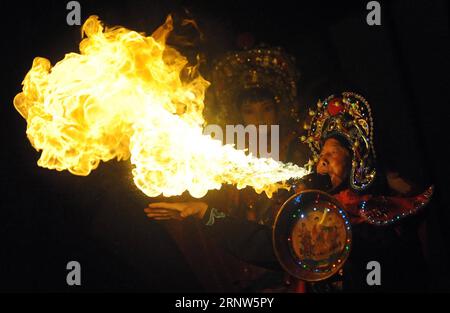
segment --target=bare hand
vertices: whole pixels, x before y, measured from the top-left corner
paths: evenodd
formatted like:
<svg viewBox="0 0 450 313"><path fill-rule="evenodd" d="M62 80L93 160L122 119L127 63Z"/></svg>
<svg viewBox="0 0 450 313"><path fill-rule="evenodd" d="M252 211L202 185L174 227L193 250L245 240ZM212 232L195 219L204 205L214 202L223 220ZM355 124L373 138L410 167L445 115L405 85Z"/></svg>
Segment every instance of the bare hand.
<svg viewBox="0 0 450 313"><path fill-rule="evenodd" d="M159 220L163 220L176 219L180 220L190 216L193 216L200 219L203 218L208 206L205 202L176 202L172 203L166 202L159 202L155 203L150 203L147 208L143 209L149 219Z"/></svg>

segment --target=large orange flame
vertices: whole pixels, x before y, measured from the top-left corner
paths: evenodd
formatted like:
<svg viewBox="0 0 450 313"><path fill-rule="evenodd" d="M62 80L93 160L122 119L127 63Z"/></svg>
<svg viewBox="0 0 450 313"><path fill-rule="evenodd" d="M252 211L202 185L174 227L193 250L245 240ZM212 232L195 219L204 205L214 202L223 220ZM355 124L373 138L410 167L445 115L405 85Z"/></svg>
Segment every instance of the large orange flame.
<svg viewBox="0 0 450 313"><path fill-rule="evenodd" d="M38 162L39 166L60 171L67 170L76 175L87 175L99 165L100 161L132 159L134 183L148 196L153 197L162 194L166 196L178 195L188 190L193 197L202 197L210 190L220 188L223 183L234 184L239 188L252 185L258 193L264 191L270 196L289 178L304 176L308 171L295 165L282 163L271 159L259 159L202 134L204 120L202 115L204 95L209 83L199 75L195 67L188 66L187 59L173 48L166 45L166 39L173 27L170 15L163 25L149 37L121 27L104 28L97 16L90 16L81 28L84 38L80 44L80 53L70 53L52 67L48 59L37 57L23 82L23 91L14 98L14 106L27 121L27 136L35 149L42 152Z"/></svg>

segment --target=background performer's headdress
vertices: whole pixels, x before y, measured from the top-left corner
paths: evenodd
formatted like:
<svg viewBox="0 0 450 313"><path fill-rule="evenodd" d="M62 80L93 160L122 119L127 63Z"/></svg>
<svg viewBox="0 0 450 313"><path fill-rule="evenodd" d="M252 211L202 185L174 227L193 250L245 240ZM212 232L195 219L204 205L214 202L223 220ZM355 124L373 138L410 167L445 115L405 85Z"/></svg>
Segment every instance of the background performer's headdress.
<svg viewBox="0 0 450 313"><path fill-rule="evenodd" d="M373 122L371 110L369 104L365 98L358 94L351 92L344 92L339 95L332 95L323 101L317 102L317 110L309 112L313 116L309 127L308 136L302 139L307 141L314 155L315 161L318 160L320 151L326 139L333 137L344 140L352 154L352 163L350 177L350 187L358 192L366 189L372 184L375 179L376 174L375 163L375 150L373 144Z"/></svg>
<svg viewBox="0 0 450 313"><path fill-rule="evenodd" d="M254 49L227 53L215 63L213 70L212 77L213 86L217 103L226 114L236 116L238 108L239 98L245 91L255 89L264 89L268 91L272 94L282 116L287 115L297 119L297 114L296 109L292 105L296 99L297 95L297 82L299 74L295 66L295 62L294 58L286 53L280 48L256 48Z"/></svg>

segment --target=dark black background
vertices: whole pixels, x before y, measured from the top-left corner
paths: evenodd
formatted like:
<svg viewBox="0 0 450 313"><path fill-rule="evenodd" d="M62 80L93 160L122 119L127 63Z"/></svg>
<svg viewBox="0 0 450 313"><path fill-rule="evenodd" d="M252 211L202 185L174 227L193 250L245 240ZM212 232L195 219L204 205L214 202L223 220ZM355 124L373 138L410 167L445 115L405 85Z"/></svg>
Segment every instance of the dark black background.
<svg viewBox="0 0 450 313"><path fill-rule="evenodd" d="M366 1L272 1L268 2L236 1L80 1L83 20L95 13L108 25L121 25L150 34L171 13L182 17L186 7L206 36L199 47L208 62L224 51L237 48L238 34L251 33L256 43L281 46L296 57L302 76L298 86L302 107L341 89L353 89L364 94L372 105L375 117L377 151L382 164L423 186L434 183L437 191L427 215L428 274L430 291L448 290L448 255L450 219L448 200L448 111L448 1L382 1L382 26L367 26L366 21ZM113 162L103 164L88 177L77 177L65 172L50 171L36 166L39 154L32 148L25 135L26 123L13 107L12 100L21 90L21 83L35 56L47 57L53 63L63 58L65 53L78 50L80 27L66 25L66 1L17 2L0 3L2 56L1 137L0 291L203 291L174 243L161 225L147 220L142 210L149 201L132 183L129 164ZM66 286L66 263L73 259L82 264L82 287ZM204 67L206 77L208 66Z"/></svg>

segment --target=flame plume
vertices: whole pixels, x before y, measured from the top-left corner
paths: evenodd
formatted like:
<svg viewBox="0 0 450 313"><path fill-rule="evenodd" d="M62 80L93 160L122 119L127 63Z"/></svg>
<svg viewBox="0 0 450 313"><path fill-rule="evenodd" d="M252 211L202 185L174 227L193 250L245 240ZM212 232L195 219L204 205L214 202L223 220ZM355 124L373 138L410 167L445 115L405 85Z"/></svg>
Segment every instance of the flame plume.
<svg viewBox="0 0 450 313"><path fill-rule="evenodd" d="M76 175L87 175L99 165L100 161L119 160L132 160L134 181L137 187L150 197L179 195L187 189L193 197L202 197L210 190L220 188L223 183L234 184L239 188L251 186L258 192L264 191L270 196L290 178L304 176L308 171L295 165L282 163L271 159L259 159L202 134L204 121L202 113L205 90L210 84L198 74L196 67L189 66L186 58L173 48L166 45L166 38L173 28L171 17L149 37L122 27L105 28L96 15L87 19L82 28L83 39L80 44L80 53L69 53L52 67L48 59L36 57L23 82L23 91L14 98L14 106L27 121L27 136L34 148L42 153L37 164L42 167L59 171L67 170Z"/></svg>

